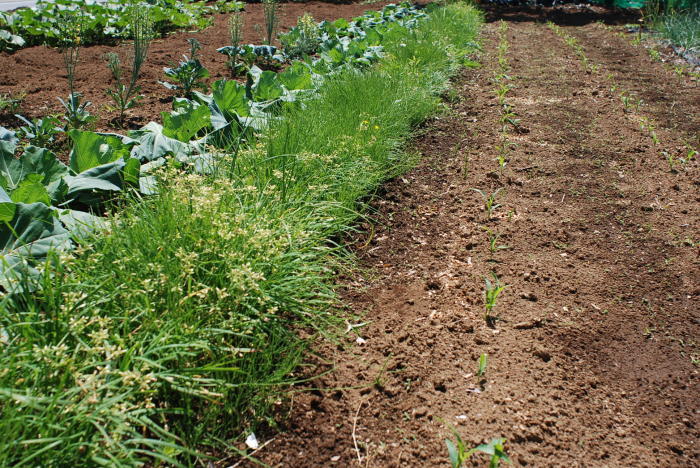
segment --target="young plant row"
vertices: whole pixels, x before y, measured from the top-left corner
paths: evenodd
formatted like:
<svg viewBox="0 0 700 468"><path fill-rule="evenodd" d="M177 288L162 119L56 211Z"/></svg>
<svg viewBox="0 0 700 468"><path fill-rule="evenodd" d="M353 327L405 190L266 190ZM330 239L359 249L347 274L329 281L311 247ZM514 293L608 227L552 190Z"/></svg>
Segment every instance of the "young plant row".
<svg viewBox="0 0 700 468"><path fill-rule="evenodd" d="M615 81L613 73L608 73L604 76L610 83L610 92L618 96L622 104L625 115L636 123L641 131L647 134L654 146L661 146L662 142L656 130L658 126L652 118L641 115L640 110L644 104L643 100L637 97L633 92L623 88ZM668 163L671 172L676 172L679 165L685 170L688 163L696 159L699 153L692 145L686 142L685 149L680 155L668 150L661 149L660 154ZM548 26L571 47L576 51L578 57L588 72L597 73L601 71L601 65L592 64L582 47L575 39L558 26L549 21Z"/></svg>
<svg viewBox="0 0 700 468"><path fill-rule="evenodd" d="M497 49L497 54L498 70L494 76L493 81L496 86L495 91L500 113L500 144L496 148L498 152L496 159L498 163L500 172L504 169L509 161L509 155L515 144L510 138L510 132L511 128L520 129L520 121L517 116L512 105L507 102L507 95L513 88L512 79L510 75L510 68L507 57L509 48L509 43L507 37L507 23L501 21L499 28L499 41Z"/></svg>
<svg viewBox="0 0 700 468"><path fill-rule="evenodd" d="M139 147L160 148L174 145L154 173L159 189L151 196L132 195L136 202L106 205L114 213L103 220L107 229L96 233L78 249L51 255L42 266L42 281L34 292L3 296L0 328L0 466L198 466L236 463L222 459L242 450L230 442L243 440L261 424L274 425L274 418L285 412L283 391L300 376L294 372L306 346L294 331L303 328L306 336L340 320L332 316L333 291L331 286L338 262L336 240L357 221L360 201L383 181L407 167L408 161L400 149L415 127L439 108L438 98L472 47L482 17L472 7L459 3L428 10L429 16L412 29L397 25L383 31L384 58L374 67L342 67L330 77L325 77L304 105L277 100L264 128L246 131L236 152L236 142L222 151L209 135L229 118L222 105L244 102L255 108L263 103L237 98L247 86L222 84L211 94L185 100L160 126L169 131L141 130L153 137L128 149L131 156ZM199 171L195 163L180 163L182 145L189 148L194 142L177 139L190 133L191 112L207 115L210 128L194 138L205 141L191 157L211 154L211 171ZM128 148L140 135L113 136ZM96 152L110 147L110 142L100 142ZM236 118L256 120L236 113Z"/></svg>
<svg viewBox="0 0 700 468"><path fill-rule="evenodd" d="M0 165L0 250L5 260L0 267L0 285L7 291L24 288L29 277L38 276L35 264L45 258L50 249L66 250L81 240L75 236L101 224L95 216L119 192L128 189L144 195L151 195L158 189L154 172L166 163L200 173L212 173L221 152L235 152L257 132L263 131L290 109L300 107L300 101L310 98L322 83L344 70L367 67L382 56L382 37L396 29L411 30L425 14L414 7L390 5L383 12L371 13L351 21L319 24L326 37L317 56L292 61L285 70L278 73L246 64L246 84L231 80L219 80L212 85L212 94L204 94L194 89L204 87L200 80L204 70L196 56L198 42L191 40L192 51L176 72L166 68L166 75L175 79L175 84L166 83L182 96L174 99L172 112L162 112L162 124L152 122L125 135L79 130L91 117L79 93L73 90L72 73L68 73L71 92L65 104L67 134L71 142L68 167L49 149L41 146L50 143L59 130L49 118L30 122L18 132L1 128ZM123 83L118 61L110 61L117 83L111 93L121 104L122 112L132 104L138 69L148 47L147 38L144 44L134 40L134 61L131 77ZM66 51L67 61L78 54L77 48ZM235 163L230 169L232 176L236 170ZM14 155L24 147L18 159Z"/></svg>
<svg viewBox="0 0 700 468"><path fill-rule="evenodd" d="M507 36L508 26L505 21L501 21L498 28L497 63L498 67L493 80L496 85L495 92L500 111L499 128L499 134L500 144L496 146L498 153L496 159L500 171L504 170L509 161L509 155L515 144L510 138L510 132L511 128L519 129L520 122L511 104L507 102L507 94L514 88L510 74L510 67L508 59L509 43ZM508 285L502 285L496 274L492 272L492 279L485 278L484 302L485 310L484 318L488 326L494 326L497 319L493 314L493 310L500 295ZM497 203L497 198L503 190L502 186L490 194L479 189L471 189L481 195L484 205L484 210L487 216L487 222L493 220L493 212L502 205ZM504 250L511 247L499 243L500 234L488 227L484 227L489 243L489 250L492 254L500 250Z"/></svg>
<svg viewBox="0 0 700 468"><path fill-rule="evenodd" d="M509 160L508 155L513 144L508 137L511 127L519 128L519 121L512 107L507 101L507 95L512 89L508 57L509 43L507 37L508 27L506 22L501 21L498 29L497 68L493 81L496 86L495 93L500 112L499 129L500 145L497 145L498 154L496 158L500 172L504 170ZM455 440L445 439L452 468L463 468L474 454L483 453L490 457L489 467L499 467L501 462L512 463L504 448L506 438L494 438L489 442L470 448L457 431L452 427L452 432ZM484 319L488 327L495 327L498 317L493 314L500 294L509 286L501 283L496 273L492 272L490 277L484 277ZM496 200L503 190L502 186L491 193L475 188L471 189L481 196L487 224L494 219L494 212L501 206ZM487 234L489 251L493 254L500 250L508 249L511 247L499 243L500 234L488 227L482 227ZM478 361L477 377L482 378L482 390L486 382L483 378L486 371L488 355L482 352Z"/></svg>
<svg viewBox="0 0 700 468"><path fill-rule="evenodd" d="M576 38L567 33L564 29L550 21L546 24L556 35L563 39L566 44L572 49L573 49L579 59L583 65L585 70L589 73L597 74L600 70L600 66L591 62L588 58L583 47Z"/></svg>
<svg viewBox="0 0 700 468"><path fill-rule="evenodd" d="M58 46L79 35L84 45L101 44L133 37L134 32L131 28L130 16L134 10L146 10L153 21L155 31L160 34L179 29L201 29L211 24L212 19L207 17L213 13L235 11L243 7L243 2L219 0L214 3L195 0L155 0L144 2L137 0L110 0L102 2L86 2L79 0L58 0L54 1L38 1L35 6L20 8L11 12L0 12L0 51L12 51L24 47L46 44Z"/></svg>

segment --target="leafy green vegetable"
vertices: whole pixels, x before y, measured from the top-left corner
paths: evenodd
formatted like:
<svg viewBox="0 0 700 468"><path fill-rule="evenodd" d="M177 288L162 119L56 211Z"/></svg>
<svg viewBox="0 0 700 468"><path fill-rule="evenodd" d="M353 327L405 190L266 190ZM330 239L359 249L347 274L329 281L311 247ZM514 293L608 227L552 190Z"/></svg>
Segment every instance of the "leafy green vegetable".
<svg viewBox="0 0 700 468"><path fill-rule="evenodd" d="M33 173L27 174L19 184L16 189L12 191L11 196L12 201L16 203L42 203L48 206L51 205L51 198L46 188L42 182L43 178L42 174Z"/></svg>
<svg viewBox="0 0 700 468"><path fill-rule="evenodd" d="M60 250L70 248L71 244L69 232L62 226L52 209L43 203L15 203L15 212L13 218L0 227L0 249L5 255L28 256L39 258L45 257L48 252L53 249Z"/></svg>
<svg viewBox="0 0 700 468"><path fill-rule="evenodd" d="M35 119L31 121L20 115L16 115L16 117L23 121L27 125L20 127L19 132L24 138L28 139L31 144L39 147L43 147L53 142L55 135L62 131L60 127L60 121L54 117L47 117L40 119Z"/></svg>
<svg viewBox="0 0 700 468"><path fill-rule="evenodd" d="M115 161L121 158L125 159L129 157L133 144L123 143L119 136L76 130L69 130L68 134L73 142L73 148L70 154L70 168L74 173L79 174L85 171L98 166Z"/></svg>
<svg viewBox="0 0 700 468"><path fill-rule="evenodd" d="M256 81L255 85L253 87L253 96L256 101L271 101L277 99L283 95L284 91L276 73L266 70L261 73Z"/></svg>
<svg viewBox="0 0 700 468"><path fill-rule="evenodd" d="M84 11L85 19L81 29L84 39L84 45L106 43L115 38L132 39L132 29L129 16L133 8L148 8L157 33L161 34L178 29L202 29L211 23L210 13L233 11L243 8L243 3L236 1L218 2L211 4L204 1L182 0L150 0L146 3L135 2L128 0L111 0L96 2L85 2L81 0L66 0L46 1L40 0L32 7L18 9L12 12L0 12L0 24L5 29L0 29L0 50L15 50L22 47L42 44L59 45L62 39L59 26L61 21L65 21L65 16L78 9Z"/></svg>
<svg viewBox="0 0 700 468"><path fill-rule="evenodd" d="M173 138L182 142L188 142L201 130L209 126L211 113L207 106L196 104L190 101L189 105L182 107L176 112L166 113L162 113L163 123L163 134L168 137Z"/></svg>
<svg viewBox="0 0 700 468"><path fill-rule="evenodd" d="M173 156L183 154L190 154L191 148L188 142L183 142L179 140L165 135L163 126L155 122L151 122L141 129L130 132L130 136L138 141L139 144L133 150L133 156L142 161L153 161L166 156Z"/></svg>
<svg viewBox="0 0 700 468"><path fill-rule="evenodd" d="M187 97L192 97L193 90L200 89L206 90L207 86L204 80L210 76L209 72L196 57L196 55L201 46L196 39L189 39L191 50L191 59L187 55L183 55L183 59L177 67L164 67L164 74L176 83L163 82L159 82L168 89L179 91L182 96Z"/></svg>
<svg viewBox="0 0 700 468"><path fill-rule="evenodd" d="M26 42L23 38L17 35L13 34L8 31L4 30L0 30L0 51L11 51L20 48L24 46Z"/></svg>
<svg viewBox="0 0 700 468"><path fill-rule="evenodd" d="M16 207L15 203L11 200L7 193L0 187L0 223L4 223L9 222L13 219L16 211Z"/></svg>
<svg viewBox="0 0 700 468"><path fill-rule="evenodd" d="M94 167L82 172L76 176L66 176L65 180L68 186L67 196L71 198L77 197L81 192L106 191L121 191L124 181L123 172L126 165L123 159L118 160Z"/></svg>
<svg viewBox="0 0 700 468"><path fill-rule="evenodd" d="M285 70L277 75L280 83L288 90L302 90L311 89L313 86L313 82L311 72L306 64L302 62L295 62Z"/></svg>
<svg viewBox="0 0 700 468"><path fill-rule="evenodd" d="M219 80L214 83L213 88L213 100L217 107L226 115L230 115L235 114L239 116L246 116L250 115L250 104L246 97L246 91L244 86L233 80Z"/></svg>

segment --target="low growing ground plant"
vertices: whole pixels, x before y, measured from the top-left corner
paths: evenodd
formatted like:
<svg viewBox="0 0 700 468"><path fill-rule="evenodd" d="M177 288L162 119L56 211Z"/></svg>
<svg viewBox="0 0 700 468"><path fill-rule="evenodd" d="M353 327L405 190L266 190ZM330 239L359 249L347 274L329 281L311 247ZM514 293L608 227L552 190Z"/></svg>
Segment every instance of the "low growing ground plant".
<svg viewBox="0 0 700 468"><path fill-rule="evenodd" d="M18 112L24 99L27 96L23 93L14 95L8 94L0 94L0 114L14 114Z"/></svg>
<svg viewBox="0 0 700 468"><path fill-rule="evenodd" d="M15 116L26 124L21 126L18 132L19 136L28 140L30 144L40 148L49 147L54 141L56 135L62 131L60 127L60 119L50 116L39 119L30 120L20 115Z"/></svg>

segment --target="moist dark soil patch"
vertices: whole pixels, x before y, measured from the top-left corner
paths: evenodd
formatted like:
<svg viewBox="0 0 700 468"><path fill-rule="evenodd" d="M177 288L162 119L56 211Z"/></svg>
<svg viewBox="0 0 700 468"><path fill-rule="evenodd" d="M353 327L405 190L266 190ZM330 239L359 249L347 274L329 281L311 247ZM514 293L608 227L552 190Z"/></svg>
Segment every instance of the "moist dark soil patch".
<svg viewBox="0 0 700 468"><path fill-rule="evenodd" d="M307 376L330 372L298 388L281 432L258 435L262 442L275 438L254 456L270 465L295 467L344 466L449 466L444 440L453 426L470 445L503 436L515 466L618 467L700 466L700 393L698 360L700 356L700 172L697 161L672 173L661 151L680 151L696 123L679 122L683 114L665 111L670 100L696 118L700 113L697 88L671 75L659 64L649 62L642 82L634 69L621 66L603 50L612 33L591 25L566 31L577 35L604 69L610 67L618 80L649 94L638 113L661 120L657 129L662 143L655 144L613 92L604 73L588 74L574 53L544 23L509 22L510 60L514 89L507 97L528 133L510 132L516 146L505 169L500 170L495 160L501 124L492 80L495 70L496 24L486 26L484 68L463 73L453 84L460 98L428 126L414 144L424 156L420 166L387 184L385 195L374 203L378 224L354 241L365 274L345 280L343 298L350 308L349 327L340 344L318 343ZM493 329L485 323L483 301L484 279L494 272L507 286L493 311L500 317ZM501 187L500 206L488 220L475 187L490 193ZM485 377L476 377L477 360L483 352L490 356ZM490 252L486 229L501 236L496 244L508 247ZM638 61L645 51L629 47L622 50L629 61ZM486 466L484 456L474 458L470 466Z"/></svg>
<svg viewBox="0 0 700 468"><path fill-rule="evenodd" d="M519 5L503 5L496 3L481 3L480 7L486 12L485 18L487 22L505 20L511 22L544 22L551 21L561 26L580 26L598 22L610 25L635 24L640 17L639 11L631 9L623 10L596 5L591 5L581 2L573 4L569 3L561 4L555 7Z"/></svg>
<svg viewBox="0 0 700 468"><path fill-rule="evenodd" d="M158 81L166 81L162 68L177 65L183 54L189 54L188 38L196 38L202 45L199 59L210 72L209 84L221 78L232 78L226 63L227 57L215 50L230 43L228 25L229 14L215 15L213 25L201 31L173 33L165 37L154 40L149 51L147 62L143 67L140 80L142 99L139 106L128 112L128 127L137 128L151 121L160 121L160 112L171 110L174 92L163 87ZM56 97L65 99L69 92L61 53L55 48L39 46L21 50L13 54L0 53L0 94L26 94L18 113L31 118L63 113L63 109ZM115 131L109 124L118 114L107 107L113 104L104 92L112 81L104 57L107 52L118 52L124 62L132 46L126 42L115 46L93 46L81 49L76 75L76 88L92 105L89 110L100 117L95 129L105 131ZM280 31L288 31L304 13L310 13L317 21L355 17L370 9L381 9L388 1L366 4L357 2L340 4L312 1L307 3L285 3L281 5ZM244 43L262 44L264 24L262 4L245 4L244 21ZM21 123L11 115L0 115L0 125L15 127Z"/></svg>

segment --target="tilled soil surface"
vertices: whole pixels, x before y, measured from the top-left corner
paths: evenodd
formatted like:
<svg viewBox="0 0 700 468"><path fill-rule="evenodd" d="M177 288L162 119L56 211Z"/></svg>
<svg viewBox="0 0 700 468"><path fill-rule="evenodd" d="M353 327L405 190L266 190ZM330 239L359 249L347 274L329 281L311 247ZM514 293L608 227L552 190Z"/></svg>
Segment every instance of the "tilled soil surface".
<svg viewBox="0 0 700 468"><path fill-rule="evenodd" d="M298 389L284 430L253 456L270 465L295 467L344 466L449 466L445 442L454 427L470 445L502 436L515 466L676 467L700 466L700 347L700 172L697 160L671 168L664 153L677 157L687 154L686 144L697 148L700 125L700 88L651 61L645 52L596 23L562 26L565 32L576 37L599 72L587 72L577 55L535 15L518 13L517 17L505 15L513 89L506 97L521 120L519 129L509 128L510 138L516 145L504 170L495 161L502 126L492 80L496 71L497 22L485 26L483 68L466 72L453 84L457 94L448 111L429 124L415 144L424 156L419 167L387 184L383 197L376 202L378 224L355 245L367 274L348 281L344 297L356 318L340 345L319 344L308 375L330 372ZM494 273L507 286L493 311L498 318L493 328L484 321L484 279ZM472 187L491 193L502 187L492 218L484 212L481 197ZM624 108L621 91L644 99L640 106ZM486 376L476 377L478 357L488 353ZM653 122L658 145L639 121ZM494 253L489 250L488 234L499 235ZM486 456L474 455L472 466L486 466Z"/></svg>
<svg viewBox="0 0 700 468"><path fill-rule="evenodd" d="M192 32L177 32L153 41L139 81L143 97L138 107L127 111L129 128L138 128L152 120L161 122L160 113L171 110L174 91L169 90L157 82L167 80L163 72L164 67L176 66L184 54L189 54L188 38L195 38L203 45L198 58L211 74L208 83L224 78L231 79L231 73L226 65L227 57L215 51L230 43L228 25L229 14L218 14L213 17L213 25L203 30ZM65 99L69 92L62 55L57 48L38 46L20 50L12 54L0 53L0 94L20 95L25 94L19 113L27 117L34 118L63 113L63 109L57 98ZM104 91L112 84L111 75L106 65L105 54L116 51L127 65L131 46L127 42L113 46L91 46L80 50L80 60L76 73L76 90L94 104L88 110L99 117L95 129L114 131L109 123L119 114L108 107L113 104ZM356 2L338 4L318 1L312 1L307 3L285 3L280 6L280 32L288 31L304 13L310 13L317 21L351 18L371 9L380 9L391 1L384 1L368 4ZM261 3L245 4L244 19L244 43L263 44L264 21ZM0 125L15 127L22 123L11 115L0 115Z"/></svg>

